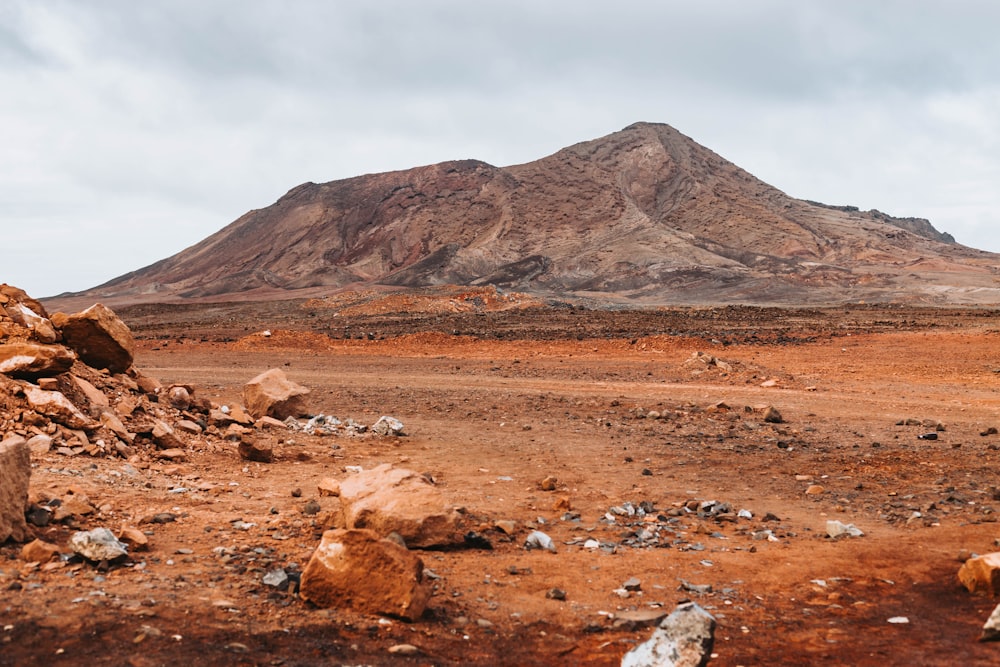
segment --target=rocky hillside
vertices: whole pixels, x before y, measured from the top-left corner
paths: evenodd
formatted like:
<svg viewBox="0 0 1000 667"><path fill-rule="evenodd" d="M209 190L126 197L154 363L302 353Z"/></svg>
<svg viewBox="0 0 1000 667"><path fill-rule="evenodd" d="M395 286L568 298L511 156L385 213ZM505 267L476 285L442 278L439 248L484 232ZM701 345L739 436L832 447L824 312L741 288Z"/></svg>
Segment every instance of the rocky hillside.
<svg viewBox="0 0 1000 667"><path fill-rule="evenodd" d="M875 210L866 212L791 198L666 125L639 123L603 138L574 145L535 162L502 168L471 159L294 188L270 207L249 212L220 231L180 253L86 292L87 297L113 303L189 299L265 299L326 294L344 287L379 286L410 288L447 284L490 285L545 296L651 303L747 302L792 304L868 300L894 300L954 303L1000 303L996 255L961 246L920 218L897 219Z"/></svg>

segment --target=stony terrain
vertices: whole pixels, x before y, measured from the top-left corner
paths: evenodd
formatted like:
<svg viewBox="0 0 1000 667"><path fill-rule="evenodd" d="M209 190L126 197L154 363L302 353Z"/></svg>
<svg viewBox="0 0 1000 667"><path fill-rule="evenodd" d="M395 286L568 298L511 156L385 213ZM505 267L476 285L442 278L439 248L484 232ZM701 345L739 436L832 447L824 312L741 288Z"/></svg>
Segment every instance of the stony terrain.
<svg viewBox="0 0 1000 667"><path fill-rule="evenodd" d="M997 311L865 306L801 309L741 307L612 311L549 305L488 290L415 295L367 292L323 299L216 305L133 306L118 311L133 336L130 365L104 371L77 338L70 366L6 375L1 412L5 437L32 441L28 533L0 546L0 665L319 664L620 664L624 654L651 635L648 625L686 599L695 600L718 619L712 665L790 664L995 665L998 645L976 641L996 600L967 592L955 577L965 558L997 549L1000 357ZM413 472L457 511L446 546L408 549L421 560L430 595L423 613L410 621L348 605L309 602L298 587L326 528L344 524L350 488L382 464ZM310 412L339 418L329 434L303 431L306 418L278 423L244 414L246 382L272 368L305 389ZM45 327L7 318L5 344L70 345L73 320L48 303L55 341L41 342ZM124 559L96 561L73 554L72 534L107 527L129 546ZM31 385L65 393L84 414L80 426L25 404ZM385 414L401 420L405 435L379 435L367 429ZM830 520L857 527L864 535L829 537ZM525 548L535 530L551 538L555 551ZM37 538L55 550L23 552L24 544ZM21 293L6 299L44 308Z"/></svg>
<svg viewBox="0 0 1000 667"><path fill-rule="evenodd" d="M637 123L611 135L573 145L534 162L500 168L475 160L463 160L324 183L301 183L268 208L251 211L188 249L85 292L84 301L115 305L134 302L263 300L307 297L342 289L424 288L447 284L494 286L555 300L598 300L632 305L731 303L791 305L868 301L943 305L1000 303L998 256L959 245L925 220L797 199L762 181L665 124Z"/></svg>

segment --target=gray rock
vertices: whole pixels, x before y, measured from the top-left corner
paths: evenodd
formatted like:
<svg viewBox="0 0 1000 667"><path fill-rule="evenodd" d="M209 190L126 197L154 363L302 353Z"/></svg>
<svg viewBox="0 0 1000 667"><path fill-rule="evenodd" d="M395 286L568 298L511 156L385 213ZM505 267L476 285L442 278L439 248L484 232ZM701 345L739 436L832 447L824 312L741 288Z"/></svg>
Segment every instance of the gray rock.
<svg viewBox="0 0 1000 667"><path fill-rule="evenodd" d="M834 539L842 536L857 537L865 536L863 532L853 524L843 524L842 522L834 520L828 520L826 526L827 534Z"/></svg>
<svg viewBox="0 0 1000 667"><path fill-rule="evenodd" d="M97 528L93 530L74 533L70 539L70 546L73 551L87 559L95 562L110 561L127 555L127 546L118 540L108 528Z"/></svg>
<svg viewBox="0 0 1000 667"><path fill-rule="evenodd" d="M556 546L550 537L544 533L536 530L529 534L525 541L524 548L528 550L535 549L543 549L556 553Z"/></svg>
<svg viewBox="0 0 1000 667"><path fill-rule="evenodd" d="M713 616L695 603L686 603L680 605L666 618L660 624L648 641L638 646L624 656L621 663L622 667L704 667L709 661L714 640L714 631L716 622Z"/></svg>
<svg viewBox="0 0 1000 667"><path fill-rule="evenodd" d="M979 638L979 641L996 641L1000 640L1000 604L993 611L983 627L982 633Z"/></svg>
<svg viewBox="0 0 1000 667"><path fill-rule="evenodd" d="M388 436L398 436L403 435L404 427L402 422L390 416L382 416L371 426L371 431L379 435Z"/></svg>
<svg viewBox="0 0 1000 667"><path fill-rule="evenodd" d="M288 575L284 569L279 568L268 572L264 576L262 582L266 585L274 588L281 589L286 589L289 581Z"/></svg>

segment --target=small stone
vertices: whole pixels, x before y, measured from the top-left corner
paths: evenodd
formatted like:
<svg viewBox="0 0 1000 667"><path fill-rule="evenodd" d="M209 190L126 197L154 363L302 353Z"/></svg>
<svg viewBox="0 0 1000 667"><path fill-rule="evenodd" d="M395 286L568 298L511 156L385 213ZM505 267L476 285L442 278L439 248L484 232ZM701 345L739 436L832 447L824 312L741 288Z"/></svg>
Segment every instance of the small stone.
<svg viewBox="0 0 1000 667"><path fill-rule="evenodd" d="M516 530L517 524L511 520L498 520L494 522L494 527L509 536L513 536Z"/></svg>
<svg viewBox="0 0 1000 667"><path fill-rule="evenodd" d="M918 435L917 438L921 440L937 440L939 436L937 432L931 432Z"/></svg>
<svg viewBox="0 0 1000 667"><path fill-rule="evenodd" d="M31 562L46 563L59 556L60 551L58 546L39 539L35 539L23 547L21 551L21 559L27 562Z"/></svg>
<svg viewBox="0 0 1000 667"><path fill-rule="evenodd" d="M888 623L893 624L909 624L909 620L908 617L902 616L898 616L896 617L892 617L887 620Z"/></svg>
<svg viewBox="0 0 1000 667"><path fill-rule="evenodd" d="M539 484L540 490L545 491L554 491L557 487L557 481L555 477L551 476L546 476Z"/></svg>
<svg viewBox="0 0 1000 667"><path fill-rule="evenodd" d="M823 486L817 484L813 484L808 487L805 492L806 495L820 495L826 492Z"/></svg>
<svg viewBox="0 0 1000 667"><path fill-rule="evenodd" d="M962 565L958 573L959 580L970 592L975 593L982 592L995 597L1000 591L1000 552L994 552L971 558Z"/></svg>
<svg viewBox="0 0 1000 667"><path fill-rule="evenodd" d="M621 588L627 591L636 592L641 590L641 580L635 577L631 577L622 584Z"/></svg>
<svg viewBox="0 0 1000 667"><path fill-rule="evenodd" d="M541 549L556 553L556 546L550 537L544 533L536 530L531 532L526 539L523 547L528 550L537 549Z"/></svg>
<svg viewBox="0 0 1000 667"><path fill-rule="evenodd" d="M553 588L546 591L545 598L562 601L566 599L567 595L565 591L561 589L557 588Z"/></svg>
<svg viewBox="0 0 1000 667"><path fill-rule="evenodd" d="M118 540L111 531L106 528L98 528L94 530L74 533L70 539L70 547L76 553L91 561L97 562L114 560L127 555L127 546Z"/></svg>
<svg viewBox="0 0 1000 667"><path fill-rule="evenodd" d="M420 649L414 645L408 644L400 644L389 647L387 650L388 653L396 655L409 656L414 656L420 654Z"/></svg>
<svg viewBox="0 0 1000 667"><path fill-rule="evenodd" d="M779 424L784 422L782 416L778 410L772 406L768 406L765 410L763 416L763 422Z"/></svg>
<svg viewBox="0 0 1000 667"><path fill-rule="evenodd" d="M318 501L314 499L310 499L303 508L303 513L307 515L315 515L319 513L322 508Z"/></svg>
<svg viewBox="0 0 1000 667"><path fill-rule="evenodd" d="M988 427L980 432L980 436L984 437L992 435L997 435L1000 431L995 427Z"/></svg>
<svg viewBox="0 0 1000 667"><path fill-rule="evenodd" d="M148 549L149 539L142 531L132 527L123 527L119 533L119 540L130 546L135 551L143 551Z"/></svg>
<svg viewBox="0 0 1000 667"><path fill-rule="evenodd" d="M248 438L241 438L238 450L241 457L246 460L263 463L271 463L274 459L273 449L270 445Z"/></svg>
<svg viewBox="0 0 1000 667"><path fill-rule="evenodd" d="M864 532L862 531L853 524L845 524L839 521L829 520L826 524L826 529L828 536L835 539L842 536L856 537L860 537L864 536Z"/></svg>
<svg viewBox="0 0 1000 667"><path fill-rule="evenodd" d="M263 584L278 589L286 589L289 582L289 578L287 572L283 569L278 569L267 572L262 579Z"/></svg>

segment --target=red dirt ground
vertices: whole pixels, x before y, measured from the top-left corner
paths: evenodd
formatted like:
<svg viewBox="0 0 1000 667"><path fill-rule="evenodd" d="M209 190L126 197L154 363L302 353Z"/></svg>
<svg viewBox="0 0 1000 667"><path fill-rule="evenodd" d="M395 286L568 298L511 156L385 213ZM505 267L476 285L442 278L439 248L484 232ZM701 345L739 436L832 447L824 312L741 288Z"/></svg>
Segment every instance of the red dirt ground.
<svg viewBox="0 0 1000 667"><path fill-rule="evenodd" d="M18 558L19 545L0 547L0 665L158 665L559 664L614 665L651 630L615 625L616 614L696 600L719 619L712 665L992 665L1000 661L1000 646L976 642L995 600L968 594L955 579L961 556L998 550L998 435L980 436L986 427L999 425L1000 339L994 314L971 311L676 311L669 323L644 315L541 311L521 316L455 314L451 320L351 320L342 328L373 335L341 337L341 322L326 320L296 327L291 317L268 337L259 334L274 313L259 311L257 320L207 314L183 321L175 311L125 315L141 342L135 366L162 381L191 383L218 404L237 402L244 381L273 366L310 388L314 411L369 423L386 413L405 422L407 436L396 438L283 435L274 464L248 463L226 448L193 448L184 462L168 464L142 452L131 460L46 455L33 470L32 493L87 495L100 512L81 521L83 528L137 524L152 533L150 550L105 573L83 564L32 568ZM424 564L439 576L428 614L414 624L313 607L261 584L265 571L292 563L305 566L336 500L316 494L317 480L388 462L429 473L494 549L422 552ZM716 500L752 512L752 519L719 520L682 512L690 501ZM650 521L601 522L611 506L652 503ZM523 550L524 537L536 527L558 544L558 554ZM668 546L647 548L625 544L642 527L659 527ZM832 540L824 534L828 518L856 524L866 536ZM72 527L56 524L37 531L46 540L64 544ZM642 592L625 599L615 592L630 576L641 579ZM518 522L513 540L492 527L502 518ZM420 648L417 656L392 655L387 649L403 642ZM779 409L785 423L764 423L763 407ZM160 511L179 516L172 524L144 523ZM713 587L709 594L680 590L681 581ZM699 351L715 356L730 368L691 359ZM315 517L302 512L314 497L323 508ZM547 475L559 480L555 492L538 488ZM597 538L608 550L584 548L587 538ZM553 587L566 591L565 601L545 597Z"/></svg>

